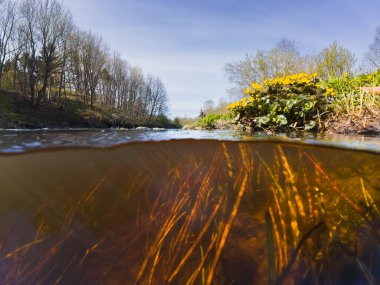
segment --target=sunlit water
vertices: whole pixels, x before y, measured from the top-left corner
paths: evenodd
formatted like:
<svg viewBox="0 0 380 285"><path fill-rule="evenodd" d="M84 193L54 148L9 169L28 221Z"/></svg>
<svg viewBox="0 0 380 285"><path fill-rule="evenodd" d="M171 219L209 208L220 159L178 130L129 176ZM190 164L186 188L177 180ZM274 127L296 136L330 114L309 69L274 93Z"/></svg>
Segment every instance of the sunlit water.
<svg viewBox="0 0 380 285"><path fill-rule="evenodd" d="M264 134L249 136L243 133L224 131L149 131L111 130L41 131L1 131L0 139L0 284L249 284L380 284L380 160L378 139L359 137L319 137L305 134L302 138L269 137Z"/></svg>

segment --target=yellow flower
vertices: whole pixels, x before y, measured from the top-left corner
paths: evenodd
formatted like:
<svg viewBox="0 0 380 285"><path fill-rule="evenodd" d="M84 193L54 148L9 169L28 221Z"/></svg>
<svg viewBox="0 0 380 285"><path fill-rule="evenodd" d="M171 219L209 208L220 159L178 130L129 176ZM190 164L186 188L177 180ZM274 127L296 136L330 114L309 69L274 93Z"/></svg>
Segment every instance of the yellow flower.
<svg viewBox="0 0 380 285"><path fill-rule="evenodd" d="M232 111L240 107L241 107L242 103L244 99L236 102L231 103L228 107L228 110Z"/></svg>
<svg viewBox="0 0 380 285"><path fill-rule="evenodd" d="M252 91L251 90L248 86L248 88L246 88L245 93L248 94Z"/></svg>
<svg viewBox="0 0 380 285"><path fill-rule="evenodd" d="M253 82L251 85L251 86L253 89L254 90L261 90L262 89L262 85L258 83Z"/></svg>
<svg viewBox="0 0 380 285"><path fill-rule="evenodd" d="M228 105L228 107L227 107L229 111L235 111L239 109L245 108L252 104L254 102L254 98L250 96L251 97L246 97L240 100L241 101L234 102Z"/></svg>
<svg viewBox="0 0 380 285"><path fill-rule="evenodd" d="M272 79L268 81L264 81L265 85L283 85L302 84L308 84L312 83L315 78L317 77L317 73L310 74L304 73L300 73L298 74L294 74L276 78Z"/></svg>
<svg viewBox="0 0 380 285"><path fill-rule="evenodd" d="M242 107L244 108L248 106L248 103L247 98L243 98L240 102Z"/></svg>
<svg viewBox="0 0 380 285"><path fill-rule="evenodd" d="M327 88L326 91L326 95L335 95L335 93L333 88Z"/></svg>

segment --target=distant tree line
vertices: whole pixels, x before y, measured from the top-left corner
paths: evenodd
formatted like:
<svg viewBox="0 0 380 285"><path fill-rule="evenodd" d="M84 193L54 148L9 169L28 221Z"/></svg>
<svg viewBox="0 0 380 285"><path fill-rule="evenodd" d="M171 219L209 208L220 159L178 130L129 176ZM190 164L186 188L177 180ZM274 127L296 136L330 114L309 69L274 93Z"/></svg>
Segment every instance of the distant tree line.
<svg viewBox="0 0 380 285"><path fill-rule="evenodd" d="M89 106L106 108L123 116L126 121L137 122L149 122L154 116L164 116L168 108L167 90L160 78L149 75L145 76L140 67L129 65L118 53L110 51L107 45L101 37L91 32L81 31L74 23L70 12L59 0L0 0L0 83L4 87L20 90L29 99L31 104L37 108L44 102L55 102L63 109L65 98L75 96L81 101Z"/></svg>
<svg viewBox="0 0 380 285"><path fill-rule="evenodd" d="M294 41L287 39L281 39L274 48L267 51L263 50L259 50L254 54L246 54L242 60L225 64L225 72L230 82L233 83L233 87L230 91L231 95L237 97L241 97L245 88L253 82L262 82L266 80L284 76L303 72L310 73L317 73L319 77L326 80L343 76L345 74L352 75L357 60L355 56L352 52L335 42L323 49L318 54L301 54ZM377 30L374 40L371 44L365 58L368 63L367 67L372 70L380 68L380 26Z"/></svg>

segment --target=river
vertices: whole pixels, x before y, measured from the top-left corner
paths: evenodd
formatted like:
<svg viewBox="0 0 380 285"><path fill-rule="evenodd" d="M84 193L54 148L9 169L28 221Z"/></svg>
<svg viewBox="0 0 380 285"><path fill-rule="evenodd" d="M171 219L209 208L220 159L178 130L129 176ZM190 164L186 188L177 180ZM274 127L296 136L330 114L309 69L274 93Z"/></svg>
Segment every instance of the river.
<svg viewBox="0 0 380 285"><path fill-rule="evenodd" d="M380 139L368 137L322 136L309 134L298 137L255 135L229 131L65 130L4 131L0 132L0 284L273 284L380 284Z"/></svg>

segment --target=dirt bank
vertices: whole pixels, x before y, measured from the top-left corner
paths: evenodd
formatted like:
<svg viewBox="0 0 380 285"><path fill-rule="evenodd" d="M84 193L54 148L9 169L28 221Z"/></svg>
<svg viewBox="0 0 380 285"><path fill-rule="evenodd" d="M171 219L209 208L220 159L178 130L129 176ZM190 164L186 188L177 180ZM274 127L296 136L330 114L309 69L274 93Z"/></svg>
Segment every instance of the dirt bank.
<svg viewBox="0 0 380 285"><path fill-rule="evenodd" d="M333 133L344 134L351 134L374 135L380 135L380 113L374 112L371 114L367 114L362 116L358 116L344 117L333 120L330 120L327 124L327 132Z"/></svg>

